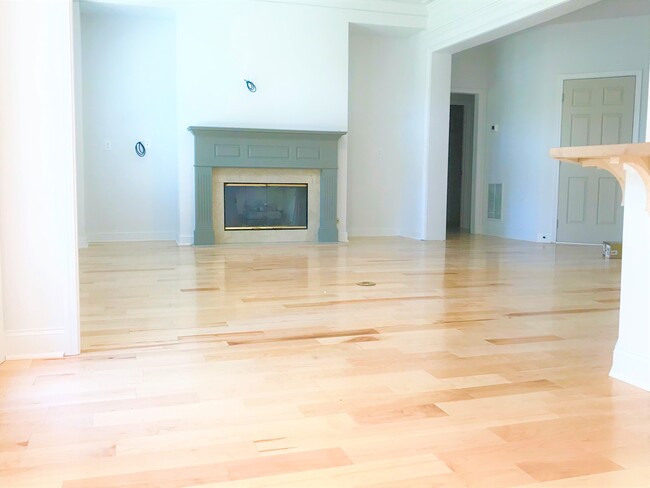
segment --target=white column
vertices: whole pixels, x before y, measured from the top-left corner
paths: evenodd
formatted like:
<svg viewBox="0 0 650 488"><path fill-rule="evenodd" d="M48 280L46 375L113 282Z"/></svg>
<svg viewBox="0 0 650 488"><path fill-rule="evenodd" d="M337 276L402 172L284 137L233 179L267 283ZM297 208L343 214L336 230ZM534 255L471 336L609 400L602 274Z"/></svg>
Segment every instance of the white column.
<svg viewBox="0 0 650 488"><path fill-rule="evenodd" d="M427 104L428 108L428 126L427 130L428 140L425 164L425 175L423 179L425 183L425 207L423 227L425 240L444 240L446 236L446 211L448 155L449 121L451 82L451 54L432 53L431 58L430 71L428 83L429 89Z"/></svg>
<svg viewBox="0 0 650 488"><path fill-rule="evenodd" d="M613 364L610 376L650 391L650 216L646 210L646 190L640 175L632 168L626 165L625 204L623 243L619 337L614 351Z"/></svg>
<svg viewBox="0 0 650 488"><path fill-rule="evenodd" d="M76 209L75 154L72 46L72 0L10 0L0 2L0 137L0 249L4 298L4 322L7 358L40 357L79 353L79 310Z"/></svg>

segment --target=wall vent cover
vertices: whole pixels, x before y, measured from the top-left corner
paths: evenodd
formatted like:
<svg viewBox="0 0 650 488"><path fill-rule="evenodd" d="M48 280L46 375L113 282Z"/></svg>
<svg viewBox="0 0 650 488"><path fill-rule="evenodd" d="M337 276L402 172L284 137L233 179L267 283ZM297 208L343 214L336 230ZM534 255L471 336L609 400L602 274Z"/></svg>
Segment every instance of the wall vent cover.
<svg viewBox="0 0 650 488"><path fill-rule="evenodd" d="M501 220L502 212L502 183L492 183L488 185L488 219Z"/></svg>

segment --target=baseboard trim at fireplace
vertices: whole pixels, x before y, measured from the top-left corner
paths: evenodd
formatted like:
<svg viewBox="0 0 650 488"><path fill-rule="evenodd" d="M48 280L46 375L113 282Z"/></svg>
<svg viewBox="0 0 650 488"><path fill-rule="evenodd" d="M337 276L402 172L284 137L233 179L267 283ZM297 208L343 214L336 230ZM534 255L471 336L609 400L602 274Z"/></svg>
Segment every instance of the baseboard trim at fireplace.
<svg viewBox="0 0 650 488"><path fill-rule="evenodd" d="M88 243L113 242L151 241L176 241L178 234L175 232L117 232L113 233L91 233L87 234L87 239Z"/></svg>
<svg viewBox="0 0 650 488"><path fill-rule="evenodd" d="M176 238L176 242L178 246L191 246L193 243L193 236L190 234L179 234Z"/></svg>

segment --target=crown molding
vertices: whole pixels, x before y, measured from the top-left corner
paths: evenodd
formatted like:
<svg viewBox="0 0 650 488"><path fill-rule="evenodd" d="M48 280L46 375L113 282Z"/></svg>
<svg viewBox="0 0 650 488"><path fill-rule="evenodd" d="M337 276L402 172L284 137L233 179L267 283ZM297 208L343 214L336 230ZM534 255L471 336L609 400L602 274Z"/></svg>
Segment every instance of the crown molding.
<svg viewBox="0 0 650 488"><path fill-rule="evenodd" d="M427 18L427 4L433 0L250 0L252 1L300 6L325 8L341 10L401 15ZM187 4L192 2L176 0L73 0L81 4L109 4L127 6L152 7L173 7ZM220 0L192 0L193 3L201 3L218 5Z"/></svg>

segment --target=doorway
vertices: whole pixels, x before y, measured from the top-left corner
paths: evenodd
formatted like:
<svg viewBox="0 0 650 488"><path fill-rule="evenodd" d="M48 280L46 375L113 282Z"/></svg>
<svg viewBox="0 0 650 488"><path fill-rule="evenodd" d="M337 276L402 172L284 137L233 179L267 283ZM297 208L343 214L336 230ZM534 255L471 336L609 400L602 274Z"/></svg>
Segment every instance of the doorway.
<svg viewBox="0 0 650 488"><path fill-rule="evenodd" d="M471 94L452 93L450 101L449 136L448 169L447 196L447 229L453 231L462 231L469 232L471 227L472 189L472 173L474 146L475 95Z"/></svg>
<svg viewBox="0 0 650 488"><path fill-rule="evenodd" d="M563 87L561 134L561 147L574 146L631 143L634 139L636 87L637 77L629 76L575 79L564 80ZM600 244L604 241L621 241L623 223L622 190L616 179L606 171L594 168L585 168L571 163L560 163L559 178L557 226L557 242Z"/></svg>

